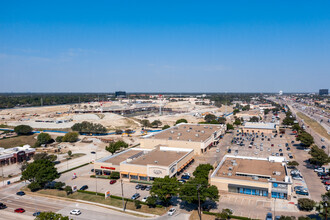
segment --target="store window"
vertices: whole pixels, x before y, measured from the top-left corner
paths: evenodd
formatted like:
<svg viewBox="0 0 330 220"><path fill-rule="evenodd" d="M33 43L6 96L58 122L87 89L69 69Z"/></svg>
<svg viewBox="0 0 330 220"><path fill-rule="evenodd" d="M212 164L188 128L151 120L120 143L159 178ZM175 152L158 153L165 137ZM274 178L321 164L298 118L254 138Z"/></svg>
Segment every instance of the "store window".
<svg viewBox="0 0 330 220"><path fill-rule="evenodd" d="M136 175L130 175L130 178L136 180L138 180L138 176Z"/></svg>
<svg viewBox="0 0 330 220"><path fill-rule="evenodd" d="M122 174L122 178L129 178L127 174Z"/></svg>
<svg viewBox="0 0 330 220"><path fill-rule="evenodd" d="M148 178L146 177L140 176L140 180L147 181Z"/></svg>

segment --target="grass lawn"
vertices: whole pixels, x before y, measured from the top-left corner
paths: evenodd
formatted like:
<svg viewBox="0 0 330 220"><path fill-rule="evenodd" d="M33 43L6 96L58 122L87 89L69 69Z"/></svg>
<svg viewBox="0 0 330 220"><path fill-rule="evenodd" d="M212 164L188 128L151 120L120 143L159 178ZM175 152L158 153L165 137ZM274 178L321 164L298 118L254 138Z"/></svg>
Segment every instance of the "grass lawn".
<svg viewBox="0 0 330 220"><path fill-rule="evenodd" d="M45 195L49 195L67 198L76 199L94 202L117 207L122 208L122 200L110 198L105 199L103 196L99 196L76 192L67 196L65 191L53 190L54 189L49 189L47 190L40 190L36 193L44 194ZM126 205L126 209L137 211L143 213L148 213L157 215L161 215L168 211L168 208L150 208L146 205L142 205L141 209L136 209L134 204L133 202L125 201Z"/></svg>
<svg viewBox="0 0 330 220"><path fill-rule="evenodd" d="M311 127L314 131L318 133L322 136L328 139L329 140L330 140L330 136L327 132L322 125L321 125L316 121L312 119L306 115L300 112L298 112L297 115L302 119L303 119L306 124Z"/></svg>
<svg viewBox="0 0 330 220"><path fill-rule="evenodd" d="M28 135L9 138L3 139L0 140L0 147L5 148L9 148L13 147L22 146L26 144L28 144L33 147L36 141L37 140L33 138L38 135L36 134L32 134L34 135Z"/></svg>

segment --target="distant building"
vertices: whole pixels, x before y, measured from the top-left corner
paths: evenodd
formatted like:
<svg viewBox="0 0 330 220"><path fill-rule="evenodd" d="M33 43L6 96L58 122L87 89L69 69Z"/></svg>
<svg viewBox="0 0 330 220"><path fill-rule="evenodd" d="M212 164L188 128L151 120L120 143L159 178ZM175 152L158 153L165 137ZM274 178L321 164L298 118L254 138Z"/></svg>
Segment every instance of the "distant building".
<svg viewBox="0 0 330 220"><path fill-rule="evenodd" d="M279 127L277 124L273 123L255 122L246 122L243 127L242 129L243 133L254 133L261 134L261 133L265 134L278 133L279 131Z"/></svg>
<svg viewBox="0 0 330 220"><path fill-rule="evenodd" d="M321 89L320 88L319 93L320 96L324 95L328 95L329 93L328 89Z"/></svg>
<svg viewBox="0 0 330 220"><path fill-rule="evenodd" d="M32 158L35 153L35 149L30 147L30 145L25 145L22 147L17 147L5 149L4 148L0 148L0 162L1 166L6 165L14 164L16 163L20 163L24 161L29 160Z"/></svg>
<svg viewBox="0 0 330 220"><path fill-rule="evenodd" d="M279 92L280 97L282 94L283 96L283 91L282 90L280 91Z"/></svg>
<svg viewBox="0 0 330 220"><path fill-rule="evenodd" d="M118 98L126 98L126 92L124 91L116 91L115 93L115 97Z"/></svg>

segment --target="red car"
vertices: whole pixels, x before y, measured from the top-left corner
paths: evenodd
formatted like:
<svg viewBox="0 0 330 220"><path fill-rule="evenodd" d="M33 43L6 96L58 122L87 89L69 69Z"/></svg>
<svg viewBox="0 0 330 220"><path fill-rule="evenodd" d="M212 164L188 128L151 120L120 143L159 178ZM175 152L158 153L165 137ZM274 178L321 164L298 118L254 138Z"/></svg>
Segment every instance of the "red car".
<svg viewBox="0 0 330 220"><path fill-rule="evenodd" d="M116 180L112 180L111 179L110 184L112 184L116 183Z"/></svg>
<svg viewBox="0 0 330 220"><path fill-rule="evenodd" d="M20 213L24 213L26 211L22 208L17 208L19 209L15 209L15 212Z"/></svg>
<svg viewBox="0 0 330 220"><path fill-rule="evenodd" d="M330 185L330 181L327 181L323 184L327 185Z"/></svg>
<svg viewBox="0 0 330 220"><path fill-rule="evenodd" d="M321 176L321 179L326 180L330 180L330 176Z"/></svg>

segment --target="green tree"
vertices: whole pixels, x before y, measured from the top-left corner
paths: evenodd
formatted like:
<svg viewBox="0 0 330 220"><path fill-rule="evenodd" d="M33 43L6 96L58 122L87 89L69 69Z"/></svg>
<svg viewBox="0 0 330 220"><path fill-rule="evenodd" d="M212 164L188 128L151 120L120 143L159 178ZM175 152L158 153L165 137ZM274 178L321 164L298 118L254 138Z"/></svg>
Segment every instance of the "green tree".
<svg viewBox="0 0 330 220"><path fill-rule="evenodd" d="M196 177L194 178L208 179L209 172L212 170L213 170L213 166L209 164L202 164L198 165L193 173L193 175Z"/></svg>
<svg viewBox="0 0 330 220"><path fill-rule="evenodd" d="M67 153L70 158L72 155L72 151L70 149Z"/></svg>
<svg viewBox="0 0 330 220"><path fill-rule="evenodd" d="M26 135L31 134L33 130L32 127L31 127L27 125L18 125L20 126L16 126L14 129L15 132L19 135Z"/></svg>
<svg viewBox="0 0 330 220"><path fill-rule="evenodd" d="M93 123L85 121L81 122L83 123L77 123L72 126L71 129L74 131L85 133L97 133L101 134L102 133L106 133L107 131L107 129L101 124L97 123Z"/></svg>
<svg viewBox="0 0 330 220"><path fill-rule="evenodd" d="M249 111L250 109L250 105L245 105L247 106L242 107L242 111Z"/></svg>
<svg viewBox="0 0 330 220"><path fill-rule="evenodd" d="M41 212L40 215L35 218L35 220L69 220L71 219L67 216L64 216L60 214L52 212Z"/></svg>
<svg viewBox="0 0 330 220"><path fill-rule="evenodd" d="M54 163L51 161L47 159L38 159L40 160L36 160L28 165L26 169L22 172L22 179L30 181L32 183L36 183L40 185L40 187L43 187L46 183L54 180L60 177L60 174L58 173Z"/></svg>
<svg viewBox="0 0 330 220"><path fill-rule="evenodd" d="M134 201L135 207L136 209L140 209L141 207L141 201L137 200Z"/></svg>
<svg viewBox="0 0 330 220"><path fill-rule="evenodd" d="M128 144L123 141L116 141L118 142L113 142L109 144L110 145L106 147L106 150L111 153L114 154L114 153L122 148L127 148L128 146Z"/></svg>
<svg viewBox="0 0 330 220"><path fill-rule="evenodd" d="M294 220L297 219L293 216L282 216L284 215L280 216L279 220Z"/></svg>
<svg viewBox="0 0 330 220"><path fill-rule="evenodd" d="M287 164L288 166L293 167L299 166L299 163L296 161L289 161Z"/></svg>
<svg viewBox="0 0 330 220"><path fill-rule="evenodd" d="M145 119L141 121L142 126L145 127L151 127L152 126L149 120Z"/></svg>
<svg viewBox="0 0 330 220"><path fill-rule="evenodd" d="M270 111L270 109L265 109L264 111L264 115L267 115Z"/></svg>
<svg viewBox="0 0 330 220"><path fill-rule="evenodd" d="M40 133L37 137L37 142L39 146L43 144L47 144L51 142L52 138L51 137L48 133Z"/></svg>
<svg viewBox="0 0 330 220"><path fill-rule="evenodd" d="M217 117L215 115L211 114L207 114L204 118L204 120L208 123L209 123L214 120L216 120Z"/></svg>
<svg viewBox="0 0 330 220"><path fill-rule="evenodd" d="M180 119L176 121L175 125L182 123L187 123L189 122L185 119Z"/></svg>
<svg viewBox="0 0 330 220"><path fill-rule="evenodd" d="M312 211L316 204L317 203L313 200L306 198L301 198L299 199L298 200L298 208L303 211Z"/></svg>
<svg viewBox="0 0 330 220"><path fill-rule="evenodd" d="M219 122L217 123L224 124L226 123L226 118L224 117L220 117L217 121Z"/></svg>
<svg viewBox="0 0 330 220"><path fill-rule="evenodd" d="M296 123L296 125L295 123L292 127L292 131L293 130L298 132L302 130L300 126L298 126L300 125Z"/></svg>
<svg viewBox="0 0 330 220"><path fill-rule="evenodd" d="M329 157L324 151L324 150L319 148L318 146L314 145L311 148L310 155L311 153L312 158L309 159L310 163L312 164L316 164L321 166L330 162L330 158Z"/></svg>
<svg viewBox="0 0 330 220"><path fill-rule="evenodd" d="M64 190L66 193L68 195L73 193L72 188L71 186L65 186Z"/></svg>
<svg viewBox="0 0 330 220"><path fill-rule="evenodd" d="M241 111L238 109L234 109L233 111L233 115L235 115Z"/></svg>
<svg viewBox="0 0 330 220"><path fill-rule="evenodd" d="M232 124L228 123L227 124L227 130L234 130L234 126Z"/></svg>
<svg viewBox="0 0 330 220"><path fill-rule="evenodd" d="M233 124L239 126L237 125L241 125L242 124L240 119L238 118L236 118Z"/></svg>
<svg viewBox="0 0 330 220"><path fill-rule="evenodd" d="M170 126L168 125L164 125L162 128L162 130L164 130L170 128Z"/></svg>
<svg viewBox="0 0 330 220"><path fill-rule="evenodd" d="M156 206L157 201L157 197L154 196L150 196L148 197L146 202L150 209L151 208L155 208Z"/></svg>
<svg viewBox="0 0 330 220"><path fill-rule="evenodd" d="M29 189L33 192L37 191L37 190L41 189L41 187L39 183L35 182L31 182L28 186Z"/></svg>
<svg viewBox="0 0 330 220"><path fill-rule="evenodd" d="M296 140L301 142L301 144L302 144L306 147L308 147L314 143L314 139L313 138L309 133L305 132L300 132L302 133L299 133L297 138L296 139Z"/></svg>
<svg viewBox="0 0 330 220"><path fill-rule="evenodd" d="M154 120L151 124L152 127L158 127L162 125L162 122L159 120Z"/></svg>
<svg viewBox="0 0 330 220"><path fill-rule="evenodd" d="M309 217L305 216L302 216L298 217L298 220L313 220Z"/></svg>
<svg viewBox="0 0 330 220"><path fill-rule="evenodd" d="M152 196L156 196L162 201L166 204L168 204L170 200L170 198L178 193L180 184L175 177L169 178L171 177L166 176L163 178L155 178L151 189L150 191Z"/></svg>
<svg viewBox="0 0 330 220"><path fill-rule="evenodd" d="M117 149L126 148L128 147L128 144L125 142L120 140L116 142L115 141L115 145L119 148Z"/></svg>
<svg viewBox="0 0 330 220"><path fill-rule="evenodd" d="M119 179L120 177L120 173L118 172L111 172L110 177L110 179Z"/></svg>
<svg viewBox="0 0 330 220"><path fill-rule="evenodd" d="M249 121L252 122L259 122L259 118L255 116L254 116L252 117L251 117Z"/></svg>
<svg viewBox="0 0 330 220"><path fill-rule="evenodd" d="M79 134L76 132L68 132L70 133L66 133L63 138L62 141L65 142L72 142L70 143L75 142L79 139L78 138Z"/></svg>
<svg viewBox="0 0 330 220"><path fill-rule="evenodd" d="M59 143L63 141L63 136L59 136L58 137L57 136L55 140L57 140L55 141Z"/></svg>

